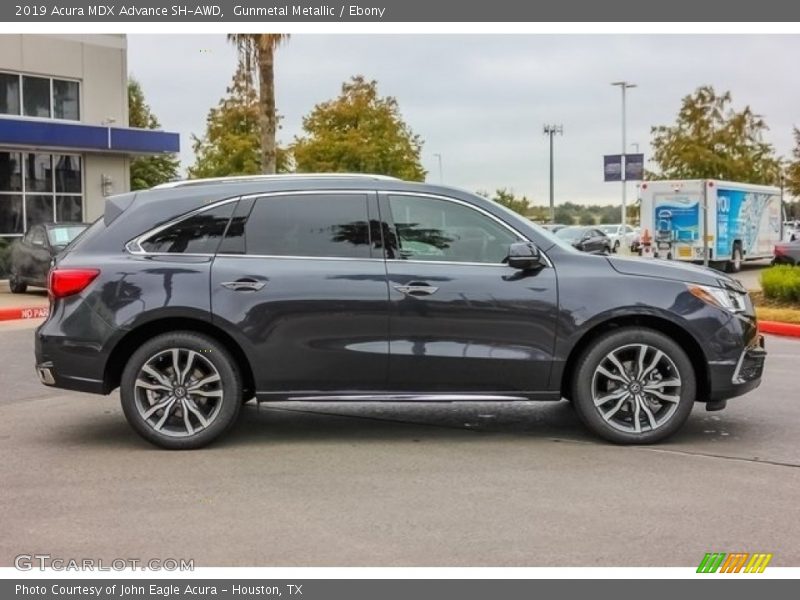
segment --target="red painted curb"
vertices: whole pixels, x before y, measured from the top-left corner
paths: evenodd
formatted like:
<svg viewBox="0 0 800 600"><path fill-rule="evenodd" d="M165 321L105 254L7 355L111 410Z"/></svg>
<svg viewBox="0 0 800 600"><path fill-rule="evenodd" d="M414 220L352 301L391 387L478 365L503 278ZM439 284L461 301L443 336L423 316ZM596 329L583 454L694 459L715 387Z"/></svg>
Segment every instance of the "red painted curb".
<svg viewBox="0 0 800 600"><path fill-rule="evenodd" d="M800 337L800 324L787 323L771 321L758 321L758 330L762 333L766 333L787 336Z"/></svg>
<svg viewBox="0 0 800 600"><path fill-rule="evenodd" d="M4 308L0 308L0 321L24 319L28 319L47 318L49 311L49 307L45 306L38 306L36 307L26 307Z"/></svg>

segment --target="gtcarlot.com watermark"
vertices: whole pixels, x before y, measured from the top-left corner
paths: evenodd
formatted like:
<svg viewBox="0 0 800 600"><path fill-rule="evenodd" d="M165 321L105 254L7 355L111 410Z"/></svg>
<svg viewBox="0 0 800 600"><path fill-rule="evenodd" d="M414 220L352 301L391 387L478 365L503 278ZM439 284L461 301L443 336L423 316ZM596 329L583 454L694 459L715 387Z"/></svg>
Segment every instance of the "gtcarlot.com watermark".
<svg viewBox="0 0 800 600"><path fill-rule="evenodd" d="M15 568L22 571L40 570L69 571L121 571L130 570L153 571L194 571L194 560L179 558L152 558L148 559L128 558L114 558L110 559L92 558L73 558L55 557L49 554L20 554L15 557L14 564Z"/></svg>

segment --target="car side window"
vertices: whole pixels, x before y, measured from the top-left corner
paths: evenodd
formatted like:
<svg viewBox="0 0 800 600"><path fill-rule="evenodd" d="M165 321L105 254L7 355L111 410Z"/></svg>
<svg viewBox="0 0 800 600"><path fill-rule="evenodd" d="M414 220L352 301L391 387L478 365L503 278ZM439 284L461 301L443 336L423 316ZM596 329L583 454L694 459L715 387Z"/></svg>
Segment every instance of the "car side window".
<svg viewBox="0 0 800 600"><path fill-rule="evenodd" d="M507 258L510 244L520 240L517 236L499 223L475 209L448 200L419 196L389 195L389 204L396 233L398 258L410 260L420 260L498 264Z"/></svg>
<svg viewBox="0 0 800 600"><path fill-rule="evenodd" d="M164 253L214 254L222 238L234 208L236 202L229 202L218 206L189 216L166 228L150 236L140 243L141 247L147 252Z"/></svg>
<svg viewBox="0 0 800 600"><path fill-rule="evenodd" d="M370 232L366 194L330 193L269 195L258 198L244 228L246 254L275 256L350 258L369 258L371 254Z"/></svg>
<svg viewBox="0 0 800 600"><path fill-rule="evenodd" d="M42 227L36 227L32 229L31 233L30 244L37 246L46 246L46 238L44 230Z"/></svg>

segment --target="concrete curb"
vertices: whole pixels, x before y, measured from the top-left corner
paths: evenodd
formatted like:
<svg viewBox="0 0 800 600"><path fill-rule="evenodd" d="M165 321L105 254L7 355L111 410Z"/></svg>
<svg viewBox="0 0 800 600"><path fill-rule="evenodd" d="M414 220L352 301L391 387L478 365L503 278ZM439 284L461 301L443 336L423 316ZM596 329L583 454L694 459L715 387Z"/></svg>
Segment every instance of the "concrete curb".
<svg viewBox="0 0 800 600"><path fill-rule="evenodd" d="M0 321L4 321L26 319L31 319L46 318L49 313L49 307L45 306L36 306L34 307L24 307L0 308Z"/></svg>
<svg viewBox="0 0 800 600"><path fill-rule="evenodd" d="M762 333L794 337L800 337L800 324L787 323L771 321L760 321L758 323L758 330Z"/></svg>

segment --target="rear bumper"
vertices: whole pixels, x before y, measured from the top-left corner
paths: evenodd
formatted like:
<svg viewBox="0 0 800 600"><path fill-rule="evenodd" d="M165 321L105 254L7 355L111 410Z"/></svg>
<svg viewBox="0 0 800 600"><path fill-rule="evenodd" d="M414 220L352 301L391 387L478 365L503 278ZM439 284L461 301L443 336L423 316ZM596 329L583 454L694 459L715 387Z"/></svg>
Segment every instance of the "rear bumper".
<svg viewBox="0 0 800 600"><path fill-rule="evenodd" d="M710 401L716 402L742 395L756 388L760 385L767 353L764 346L764 337L759 335L754 338L754 343L744 349L736 363L710 363L711 392Z"/></svg>

